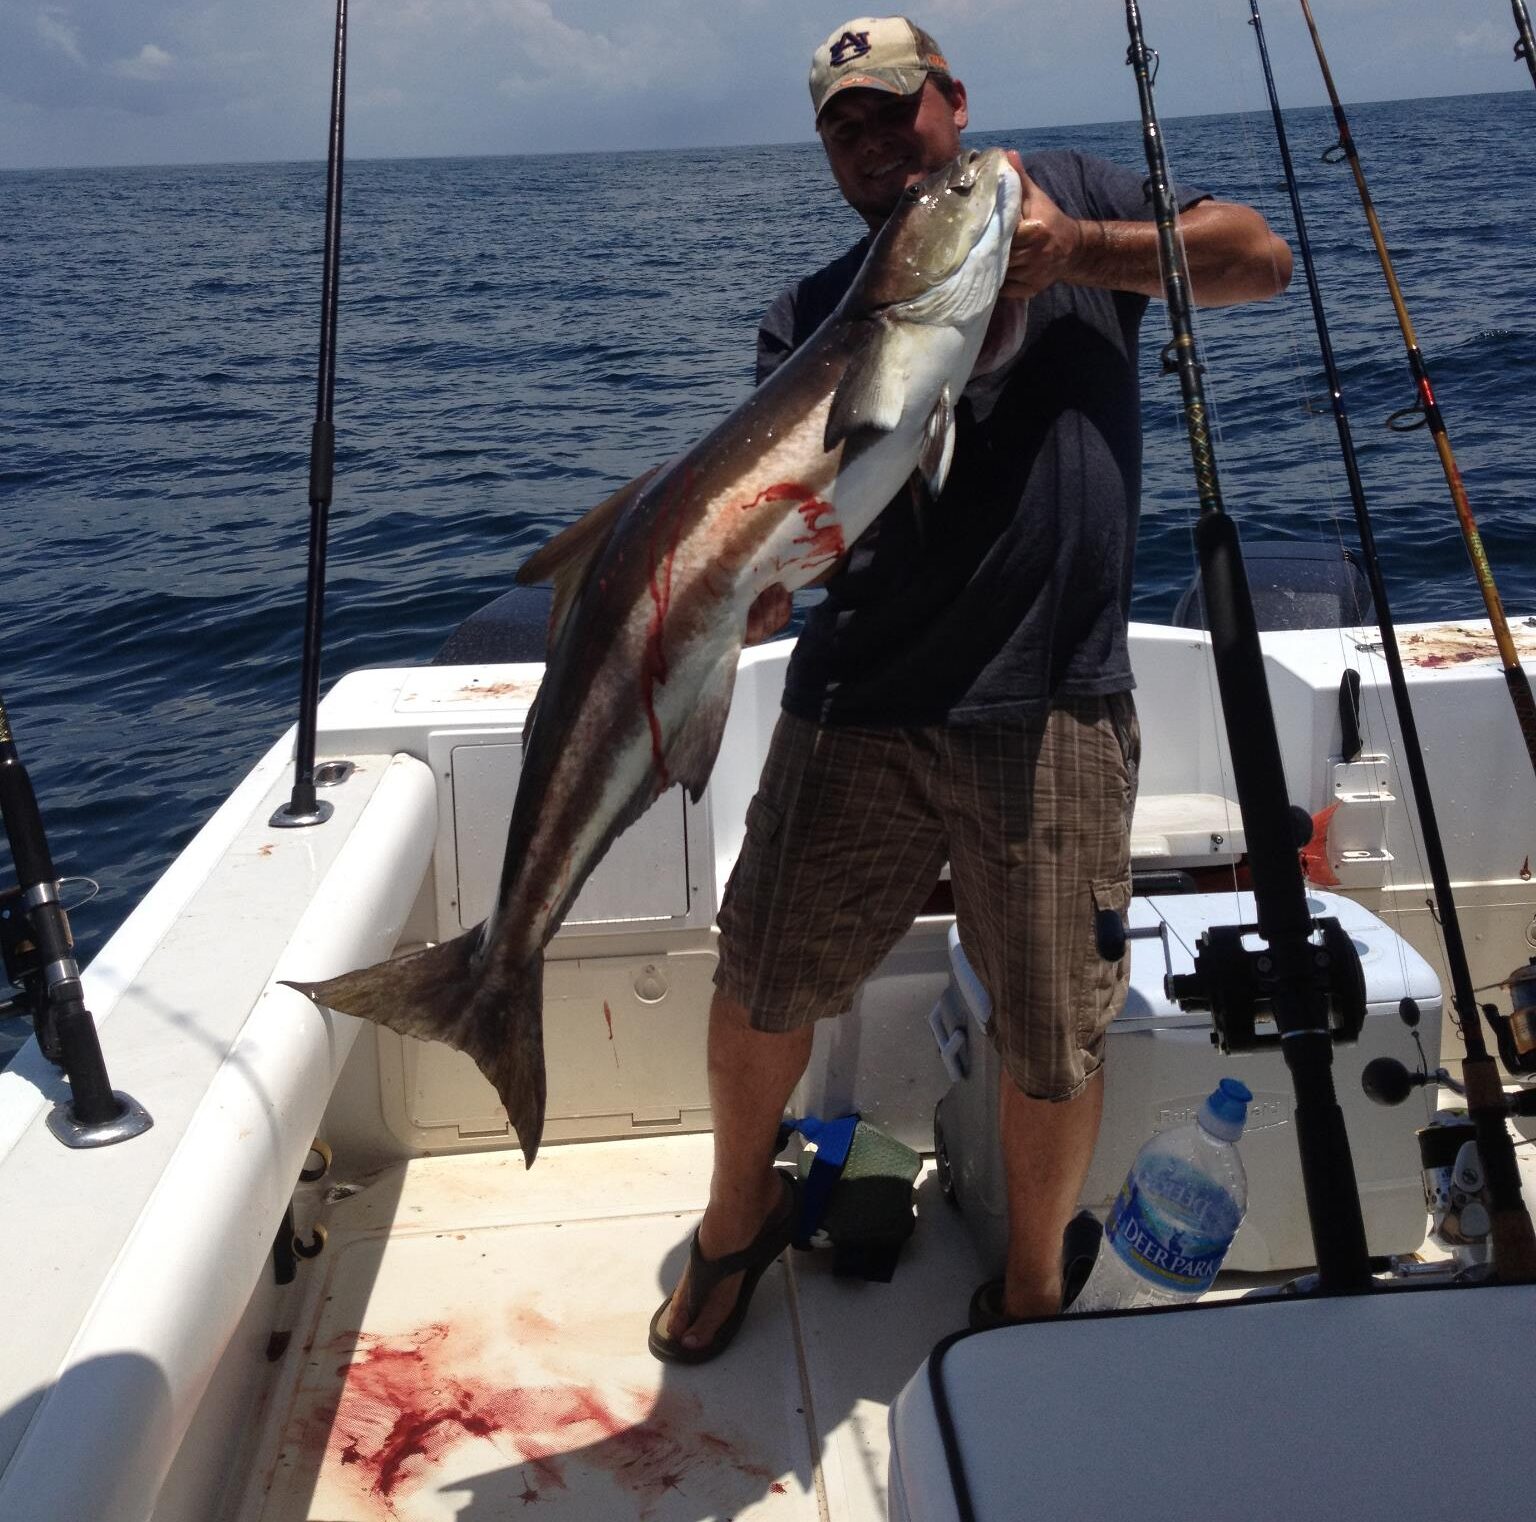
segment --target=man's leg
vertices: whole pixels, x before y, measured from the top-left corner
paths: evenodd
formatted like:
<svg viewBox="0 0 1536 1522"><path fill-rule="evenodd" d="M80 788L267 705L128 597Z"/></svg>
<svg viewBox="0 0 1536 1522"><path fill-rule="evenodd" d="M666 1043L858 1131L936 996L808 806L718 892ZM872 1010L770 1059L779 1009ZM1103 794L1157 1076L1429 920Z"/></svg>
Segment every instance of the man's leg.
<svg viewBox="0 0 1536 1522"><path fill-rule="evenodd" d="M716 1148L709 1201L699 1228L699 1248L707 1260L746 1248L774 1212L783 1209L784 1191L773 1173L774 1145L787 1103L810 1057L814 1027L807 1025L784 1033L753 1030L746 1009L718 990L711 1004L708 1038L708 1074ZM665 1332L689 1349L707 1344L735 1305L742 1275L733 1275L717 1286L690 1329L685 1318L687 1269L674 1294Z"/></svg>
<svg viewBox="0 0 1536 1522"><path fill-rule="evenodd" d="M823 728L784 713L775 731L757 794L747 810L745 841L718 912L720 962L709 1024L708 1067L716 1150L710 1197L699 1231L699 1249L707 1261L747 1247L784 1203L785 1190L773 1175L774 1144L787 1103L810 1057L815 1020L847 1008L862 982L908 928L938 877L944 856L942 833L923 796L924 753L901 731ZM686 1296L675 1291L660 1330L689 1347L708 1346L737 1303L741 1275L732 1275L711 1294L692 1328L686 1325Z"/></svg>
<svg viewBox="0 0 1536 1522"><path fill-rule="evenodd" d="M1055 1315L1061 1308L1062 1287L1060 1259L1063 1233L1075 1209L1087 1174L1099 1128L1103 1101L1103 1071L1100 1067L1073 1098L1057 1102L1027 1097L1004 1070L1000 1082L1000 1131L1007 1187L1008 1245L1003 1311L1013 1317Z"/></svg>
<svg viewBox="0 0 1536 1522"><path fill-rule="evenodd" d="M1060 1310L1062 1239L1090 1165L1103 1105L1102 1052L1105 1035L1125 996L1129 962L1103 962L1094 942L1095 914L1108 908L1123 913L1130 899L1129 824L1136 786L1139 738L1128 694L1099 699L1063 700L1040 722L986 726L951 737L953 796L948 814L952 874L963 943L994 1004L993 1031L1004 1068L999 1094L999 1128L1007 1188L1009 1249L1002 1308L1010 1315L1055 1314Z"/></svg>

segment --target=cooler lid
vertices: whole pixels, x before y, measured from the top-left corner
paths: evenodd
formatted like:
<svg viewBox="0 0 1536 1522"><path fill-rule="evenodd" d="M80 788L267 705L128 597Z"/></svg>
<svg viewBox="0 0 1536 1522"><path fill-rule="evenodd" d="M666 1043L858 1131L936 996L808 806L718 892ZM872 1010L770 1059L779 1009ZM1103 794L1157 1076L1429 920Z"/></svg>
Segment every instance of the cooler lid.
<svg viewBox="0 0 1536 1522"><path fill-rule="evenodd" d="M907 1517L932 1522L1018 1522L1021 1517L1086 1522L1125 1516L1240 1516L1248 1522L1331 1522L1340 1517L1429 1521L1445 1516L1449 1492L1457 1514L1515 1517L1529 1509L1528 1445L1514 1439L1484 1443L1472 1454L1436 1450L1437 1434L1500 1431L1528 1395L1529 1328L1536 1313L1536 1284L1463 1288L1405 1288L1364 1296L1233 1301L1172 1309L1043 1320L948 1340L914 1375L891 1408L891 1493Z"/></svg>
<svg viewBox="0 0 1536 1522"><path fill-rule="evenodd" d="M1126 1003L1113 1028L1119 1030L1210 1025L1210 1015L1203 1011L1185 1012L1167 998L1163 984L1170 966L1175 975L1192 972L1198 937L1213 925L1253 923L1257 916L1253 895L1248 892L1133 897L1127 917L1130 930L1154 929L1161 923L1167 926L1167 961L1161 941L1154 937L1130 940L1131 978ZM1404 996L1416 999L1426 1017L1437 1019L1442 995L1438 978L1427 962L1383 921L1352 899L1313 890L1307 900L1314 916L1337 918L1359 951L1366 980L1368 1015L1395 1015ZM972 1018L985 1030L990 1018L990 999L965 954L957 924L949 932L949 959L954 981Z"/></svg>

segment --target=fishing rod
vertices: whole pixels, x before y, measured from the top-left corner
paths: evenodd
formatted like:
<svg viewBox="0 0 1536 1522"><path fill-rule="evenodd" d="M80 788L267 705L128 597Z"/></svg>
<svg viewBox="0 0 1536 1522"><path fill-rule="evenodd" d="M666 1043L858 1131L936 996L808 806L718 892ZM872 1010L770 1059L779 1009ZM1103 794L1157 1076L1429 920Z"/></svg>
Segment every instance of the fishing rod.
<svg viewBox="0 0 1536 1522"><path fill-rule="evenodd" d="M0 894L0 938L7 978L23 991L17 1002L30 1013L40 1048L49 1060L64 1069L70 1088L70 1102L55 1104L46 1121L50 1130L61 1143L74 1148L98 1147L126 1140L150 1128L152 1119L142 1105L110 1084L95 1024L85 1003L72 935L33 787L18 750L3 698L0 694L0 812L17 876L17 887Z"/></svg>
<svg viewBox="0 0 1536 1522"><path fill-rule="evenodd" d="M1250 18L1259 51L1307 287L1368 578L1402 741L1403 756L1411 781L1453 992L1453 1009L1467 1047L1463 1065L1469 1113L1477 1129L1478 1145L1488 1179L1495 1261L1500 1277L1536 1277L1536 1237L1523 1201L1518 1166L1506 1120L1505 1102L1495 1063L1482 1039L1478 1006L1403 665L1331 339L1287 133L1274 79L1258 0L1249 0Z"/></svg>
<svg viewBox="0 0 1536 1522"><path fill-rule="evenodd" d="M330 114L316 414L310 447L308 571L294 782L289 801L271 816L272 827L301 827L323 823L332 813L332 804L316 798L317 777L315 758L321 661L328 518L332 498L334 463L334 397L340 249L345 93L346 0L337 0Z"/></svg>
<svg viewBox="0 0 1536 1522"><path fill-rule="evenodd" d="M1407 350L1408 363L1419 396L1416 403L1389 416L1387 426L1400 433L1428 425L1435 442L1476 579L1483 598L1515 712L1532 768L1536 771L1536 700L1510 633L1501 600L1448 437L1447 431L1369 192L1345 112L1340 101L1308 0L1299 0L1320 64L1340 139L1322 155L1324 162L1337 163L1343 156L1350 165Z"/></svg>
<svg viewBox="0 0 1536 1522"><path fill-rule="evenodd" d="M1518 35L1514 48L1514 57L1525 62L1532 77L1533 84L1536 84L1536 37L1533 37L1531 22L1524 0L1511 0L1513 13Z"/></svg>
<svg viewBox="0 0 1536 1522"><path fill-rule="evenodd" d="M1224 509L1193 327L1190 281L1177 231L1177 210L1153 95L1156 56L1145 43L1137 0L1126 0L1130 63L1137 82L1163 281L1173 339L1163 351L1164 367L1178 372L1200 506L1195 532L1216 674L1248 849L1258 924L1209 928L1199 939L1193 974L1169 978L1169 992L1184 1008L1209 1008L1224 1051L1280 1046L1293 1081L1298 1149L1322 1292L1364 1291L1371 1281L1364 1225L1345 1123L1332 1081L1332 1042L1357 1037L1365 1017L1364 980L1358 953L1336 919L1312 919L1297 854L1311 830L1305 812L1290 807L1257 626L1235 525ZM1253 1028L1256 1013L1270 1013L1280 1034L1260 1037ZM1266 945L1250 951L1243 937L1255 929Z"/></svg>

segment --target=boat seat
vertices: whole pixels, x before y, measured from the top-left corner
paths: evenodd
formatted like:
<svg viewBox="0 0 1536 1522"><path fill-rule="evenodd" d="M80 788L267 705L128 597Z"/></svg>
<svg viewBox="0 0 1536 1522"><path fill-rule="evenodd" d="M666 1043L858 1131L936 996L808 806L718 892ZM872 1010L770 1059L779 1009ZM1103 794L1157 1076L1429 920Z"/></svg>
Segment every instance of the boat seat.
<svg viewBox="0 0 1536 1522"><path fill-rule="evenodd" d="M1226 865L1239 860L1247 846L1238 801L1215 793L1144 794L1138 796L1131 830L1131 855L1134 868L1141 870L1157 866L1185 867Z"/></svg>
<svg viewBox="0 0 1536 1522"><path fill-rule="evenodd" d="M1243 560L1260 631L1347 627L1369 624L1375 615L1372 593L1357 555L1338 544L1285 541L1243 544ZM1208 628L1200 573L1198 569L1176 605L1171 622L1178 628Z"/></svg>
<svg viewBox="0 0 1536 1522"><path fill-rule="evenodd" d="M473 612L456 627L434 657L432 665L472 665L490 663L544 662L554 593L550 586L515 586Z"/></svg>
<svg viewBox="0 0 1536 1522"><path fill-rule="evenodd" d="M1508 1418L1524 1408L1529 1386L1529 1329L1536 1321L1536 1285L1397 1289L1359 1297L1238 1300L1160 1310L1058 1318L946 1339L922 1365L891 1406L889 1498L891 1522L1099 1522L1215 1516L1254 1522L1333 1522L1339 1518L1437 1522L1447 1514L1512 1518L1529 1487L1528 1447Z"/></svg>

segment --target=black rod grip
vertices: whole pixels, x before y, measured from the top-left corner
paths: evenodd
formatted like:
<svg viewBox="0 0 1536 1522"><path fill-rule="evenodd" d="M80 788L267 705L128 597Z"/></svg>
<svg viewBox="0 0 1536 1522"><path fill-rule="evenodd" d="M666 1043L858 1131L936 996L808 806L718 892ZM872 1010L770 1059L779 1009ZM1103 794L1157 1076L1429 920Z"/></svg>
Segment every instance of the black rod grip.
<svg viewBox="0 0 1536 1522"><path fill-rule="evenodd" d="M1303 1174L1307 1181L1306 1198L1321 1288L1326 1293L1348 1293L1368 1289L1371 1279L1367 1241L1344 1116L1338 1103L1332 1077L1332 1040L1326 1033L1305 1033L1286 1038L1281 1045L1295 1087L1297 1140Z"/></svg>
<svg viewBox="0 0 1536 1522"><path fill-rule="evenodd" d="M1202 515L1194 528L1208 623L1235 784L1243 820L1261 935L1272 943L1287 936L1306 938L1312 929L1289 804L1286 781L1264 668L1260 639L1234 521L1225 513Z"/></svg>
<svg viewBox="0 0 1536 1522"><path fill-rule="evenodd" d="M312 429L309 481L309 501L312 506L329 505L332 499L334 466L335 431L333 422L328 419L320 419L315 422Z"/></svg>

